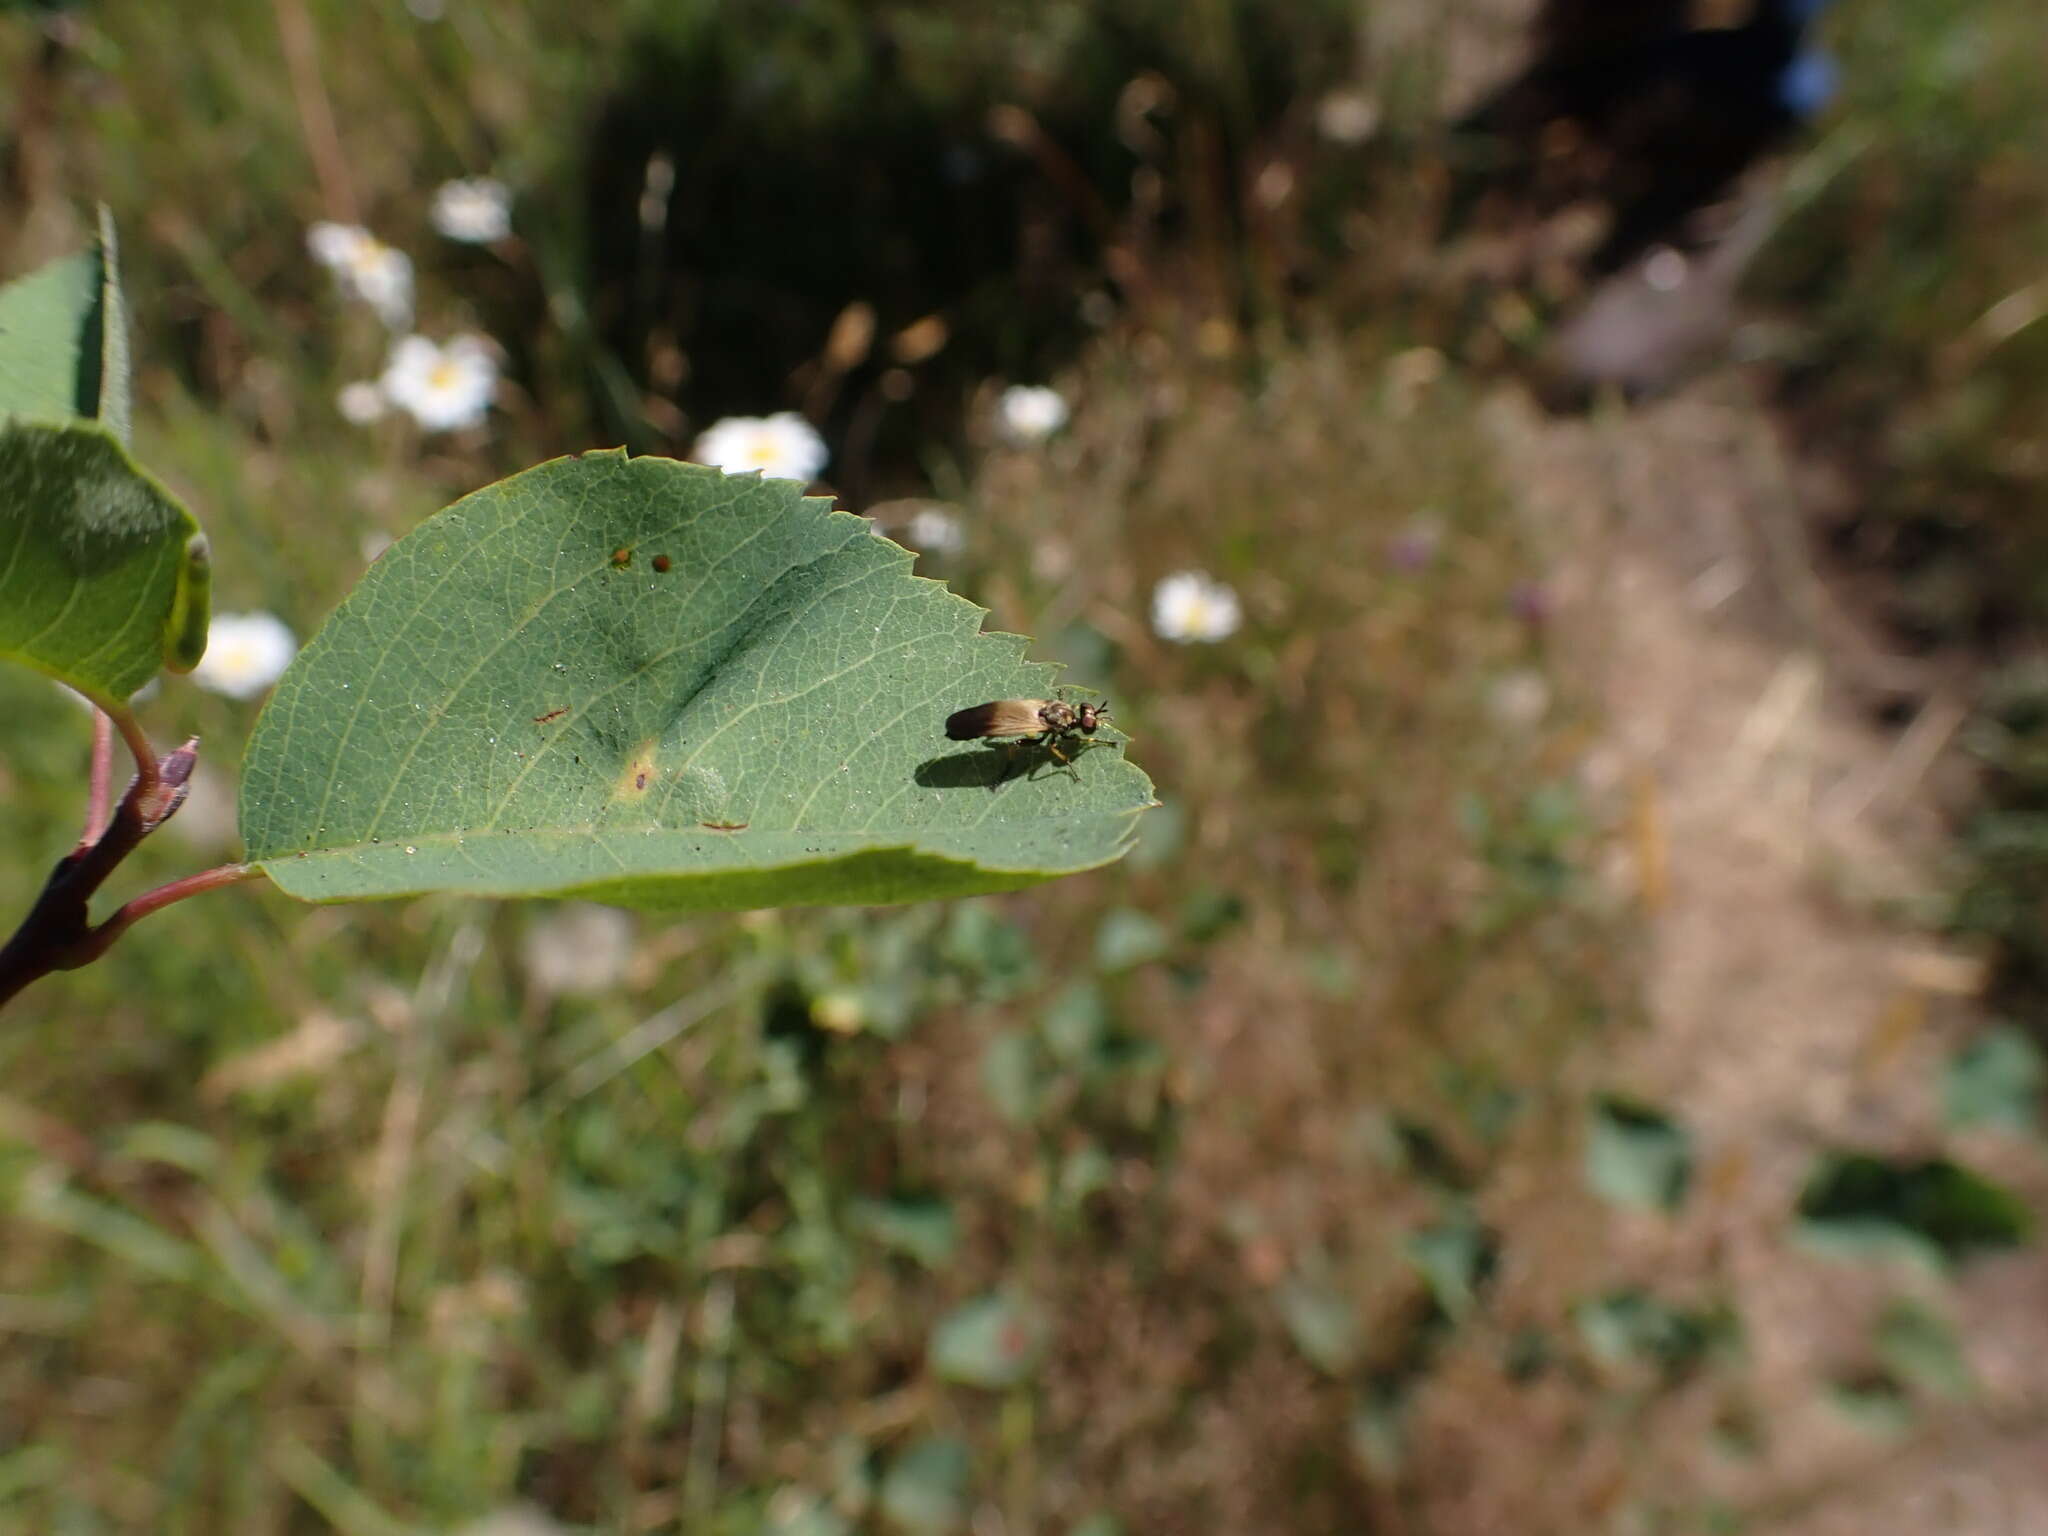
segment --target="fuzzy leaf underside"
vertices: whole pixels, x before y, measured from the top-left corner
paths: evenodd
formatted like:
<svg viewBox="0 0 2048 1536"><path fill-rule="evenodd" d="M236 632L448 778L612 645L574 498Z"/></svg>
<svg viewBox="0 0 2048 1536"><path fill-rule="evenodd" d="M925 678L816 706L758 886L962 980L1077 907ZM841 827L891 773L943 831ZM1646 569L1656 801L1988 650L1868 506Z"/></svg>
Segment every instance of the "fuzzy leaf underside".
<svg viewBox="0 0 2048 1536"><path fill-rule="evenodd" d="M119 705L166 665L185 671L195 664L204 645L210 572L204 539L190 513L138 466L110 433L91 422L53 423L0 419L0 654L38 668L105 706Z"/></svg>
<svg viewBox="0 0 2048 1536"><path fill-rule="evenodd" d="M491 896L570 895L665 911L891 902L1010 889L1110 862L1126 851L1152 786L1114 747L1081 752L1071 772L1034 759L1006 779L1000 753L943 738L947 713L988 698L1048 695L1055 669L1022 660L1022 637L979 633L981 610L910 571L911 556L792 484L610 450L547 463L460 500L387 551L289 669L258 723L244 769L240 819L249 859L302 900L347 900L453 890Z"/></svg>
<svg viewBox="0 0 2048 1536"><path fill-rule="evenodd" d="M97 245L0 288L0 655L37 667L108 707L118 705L165 666L189 671L204 650L210 585L205 543L195 519L131 458L129 356L111 218L102 209Z"/></svg>

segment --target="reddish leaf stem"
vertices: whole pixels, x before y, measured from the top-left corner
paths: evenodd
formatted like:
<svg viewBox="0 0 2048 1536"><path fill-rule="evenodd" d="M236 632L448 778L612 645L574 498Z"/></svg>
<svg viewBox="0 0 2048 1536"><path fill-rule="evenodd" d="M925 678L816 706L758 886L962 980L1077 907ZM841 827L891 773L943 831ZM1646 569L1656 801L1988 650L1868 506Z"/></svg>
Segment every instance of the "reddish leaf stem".
<svg viewBox="0 0 2048 1536"><path fill-rule="evenodd" d="M111 793L113 724L105 712L93 706L93 735L87 816L78 849L82 850L96 842L107 828Z"/></svg>
<svg viewBox="0 0 2048 1536"><path fill-rule="evenodd" d="M105 712L121 734L136 764L137 776L130 789L131 797L139 789L144 796L153 795L157 786L159 770L159 759L132 711L123 706Z"/></svg>
<svg viewBox="0 0 2048 1536"><path fill-rule="evenodd" d="M259 866L230 863L169 882L131 900L91 932L94 959L137 920L166 906L202 892L263 877Z"/></svg>

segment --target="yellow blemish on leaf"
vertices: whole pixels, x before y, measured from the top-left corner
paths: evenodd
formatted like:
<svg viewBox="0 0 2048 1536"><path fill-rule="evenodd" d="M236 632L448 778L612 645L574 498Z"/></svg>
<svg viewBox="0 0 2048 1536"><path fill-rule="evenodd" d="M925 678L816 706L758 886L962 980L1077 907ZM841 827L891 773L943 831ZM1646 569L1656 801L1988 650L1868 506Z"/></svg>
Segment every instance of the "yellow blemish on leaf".
<svg viewBox="0 0 2048 1536"><path fill-rule="evenodd" d="M657 782L659 745L655 739L649 739L634 750L615 785L612 797L614 803L629 802L644 798Z"/></svg>

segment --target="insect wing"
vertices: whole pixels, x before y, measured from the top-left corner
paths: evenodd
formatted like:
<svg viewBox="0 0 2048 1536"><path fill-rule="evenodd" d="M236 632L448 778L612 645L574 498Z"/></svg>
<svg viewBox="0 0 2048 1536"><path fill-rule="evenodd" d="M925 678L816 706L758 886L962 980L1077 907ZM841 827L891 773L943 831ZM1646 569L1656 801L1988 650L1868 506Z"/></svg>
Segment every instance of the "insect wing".
<svg viewBox="0 0 2048 1536"><path fill-rule="evenodd" d="M1042 734L1047 728L1039 713L1044 701L1027 699L993 701L955 712L946 720L946 735L957 741Z"/></svg>

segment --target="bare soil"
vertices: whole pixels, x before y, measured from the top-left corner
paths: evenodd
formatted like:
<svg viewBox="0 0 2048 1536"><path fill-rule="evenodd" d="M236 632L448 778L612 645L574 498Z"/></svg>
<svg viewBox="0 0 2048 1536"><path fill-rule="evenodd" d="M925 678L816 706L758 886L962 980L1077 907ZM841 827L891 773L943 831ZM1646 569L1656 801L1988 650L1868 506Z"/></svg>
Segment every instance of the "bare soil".
<svg viewBox="0 0 2048 1536"><path fill-rule="evenodd" d="M1476 1459L1470 1488L1442 1510L1446 1530L1566 1529L1661 1489L1679 1509L1712 1498L1751 1516L1750 1529L1840 1533L2036 1531L2048 1521L2048 1251L1975 1262L1947 1283L1923 1273L1836 1262L1800 1248L1790 1218L1816 1153L1836 1146L1921 1154L1942 1145L2042 1200L2048 1180L2039 1152L2002 1136L1943 1140L1938 1093L1944 1059L1980 1023L1978 959L1935 937L1944 810L1963 783L1952 739L1962 714L1938 678L1861 628L1805 555L1806 514L1838 491L1823 471L1794 463L1739 375L1618 419L1546 420L1511 396L1495 400L1489 418L1503 473L1557 561L1563 645L1610 725L1588 771L1609 798L1620 834L1611 877L1641 904L1647 1025L1598 1068L1599 1080L1671 1107L1695 1137L1704 1177L1672 1221L1611 1219L1598 1244L1524 1280L1535 1291L1601 1273L1704 1284L1734 1304L1745 1335L1739 1388L1707 1388L1661 1409L1635 1434L1559 1440L1540 1519L1529 1505L1525 1454L1503 1457L1498 1489ZM1880 1442L1840 1411L1829 1385L1870 1365L1870 1328L1882 1305L1910 1295L1956 1321L1979 1389L1968 1403L1923 1404L1914 1430ZM1736 1413L1756 1431L1746 1456L1708 1448ZM1872 705L1902 695L1915 704L1903 731L1874 725ZM1510 1398L1488 1402L1493 1443L1514 1435ZM1524 1224L1546 1220L1537 1201L1517 1208Z"/></svg>

